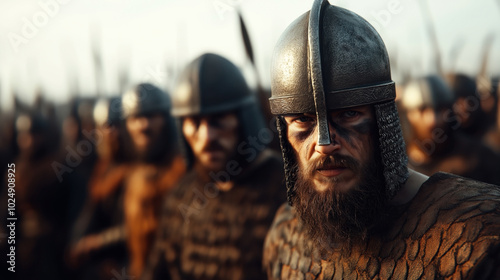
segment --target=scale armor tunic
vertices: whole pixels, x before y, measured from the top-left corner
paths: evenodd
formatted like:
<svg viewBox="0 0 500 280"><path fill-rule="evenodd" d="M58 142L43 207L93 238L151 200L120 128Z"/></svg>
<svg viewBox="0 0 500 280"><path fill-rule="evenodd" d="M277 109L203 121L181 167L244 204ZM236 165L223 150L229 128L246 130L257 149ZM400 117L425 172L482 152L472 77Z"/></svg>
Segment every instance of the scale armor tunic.
<svg viewBox="0 0 500 280"><path fill-rule="evenodd" d="M412 201L400 208L394 221L379 235L368 237L365 242L355 243L343 253L339 251L329 251L326 258L321 258L319 252L312 248L313 244L300 224L293 208L288 205L283 205L278 212L265 242L263 263L270 279L500 279L500 187L444 173L437 173L426 181Z"/></svg>
<svg viewBox="0 0 500 280"><path fill-rule="evenodd" d="M201 180L194 169L188 173L167 199L163 213L164 217L162 222L155 250L150 261L151 267L144 272L143 279L194 279L265 279L265 273L262 267L262 253L264 240L277 210L286 199L281 160L275 152L266 149L257 159L238 176L233 187L228 191L215 191L211 188L205 188L211 183Z"/></svg>

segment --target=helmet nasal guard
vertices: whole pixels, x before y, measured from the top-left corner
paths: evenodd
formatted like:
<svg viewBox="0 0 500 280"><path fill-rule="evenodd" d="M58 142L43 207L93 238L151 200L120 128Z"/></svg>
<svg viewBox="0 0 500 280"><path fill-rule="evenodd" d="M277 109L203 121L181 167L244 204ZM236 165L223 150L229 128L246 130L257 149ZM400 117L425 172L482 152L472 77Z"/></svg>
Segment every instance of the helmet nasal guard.
<svg viewBox="0 0 500 280"><path fill-rule="evenodd" d="M391 78L389 59L384 43L374 28L364 19L351 11L331 5L325 0L316 0L311 10L298 18L285 30L275 48L271 68L271 81L272 96L270 100L271 112L276 115L316 112L318 131L318 145L330 145L330 134L327 116L328 111L365 105L374 105L378 127L382 161L388 197L394 196L401 184L405 182L408 176L406 152L395 104L395 85ZM285 173L292 173L292 167L286 165L294 163L293 157L286 148L287 142L284 124L278 120L283 155L285 160ZM289 201L294 192L294 174L286 174L289 194Z"/></svg>

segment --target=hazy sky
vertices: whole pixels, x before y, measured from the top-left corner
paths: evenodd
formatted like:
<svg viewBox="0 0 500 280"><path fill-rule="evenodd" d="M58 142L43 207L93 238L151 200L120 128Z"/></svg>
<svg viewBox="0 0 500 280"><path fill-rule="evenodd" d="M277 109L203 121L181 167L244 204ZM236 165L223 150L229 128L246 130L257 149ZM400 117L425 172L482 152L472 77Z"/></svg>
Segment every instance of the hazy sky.
<svg viewBox="0 0 500 280"><path fill-rule="evenodd" d="M96 93L95 71L91 48L92 44L100 51L102 58L102 90L106 95L119 94L118 72L125 70L130 77L130 82L148 81L172 90L177 72L183 65L204 52L215 52L226 56L243 69L252 86L255 80L248 60L245 56L237 18L236 9L241 10L250 33L259 70L259 75L265 86L269 84L269 64L274 44L288 24L312 7L312 0L193 0L189 1L171 0L42 0L38 1L18 0L0 0L0 102L3 107L11 107L11 92L15 89L26 102L32 100L35 90L40 87L52 101L64 102L68 99L70 86L76 82L83 95L91 95ZM475 75L479 69L484 41L490 33L494 39L489 60L489 72L500 76L500 0L439 0L426 2L435 25L445 71L452 68ZM417 0L372 0L368 1L338 0L329 3L350 9L364 17L377 28L385 42L392 59L397 62L397 68L409 70L415 75L427 74L433 71L433 49L425 28L425 17ZM398 82L398 71L393 66L393 78ZM453 52L458 59L453 60Z"/></svg>

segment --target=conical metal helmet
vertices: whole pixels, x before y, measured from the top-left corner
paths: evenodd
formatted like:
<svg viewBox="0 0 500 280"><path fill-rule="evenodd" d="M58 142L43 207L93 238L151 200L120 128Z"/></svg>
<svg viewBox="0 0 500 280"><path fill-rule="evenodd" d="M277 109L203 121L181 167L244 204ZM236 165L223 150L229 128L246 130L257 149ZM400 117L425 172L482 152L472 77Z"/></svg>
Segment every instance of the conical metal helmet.
<svg viewBox="0 0 500 280"><path fill-rule="evenodd" d="M358 15L345 9L331 5L325 0L316 0L311 10L300 16L284 31L275 48L271 68L271 84L272 96L270 100L271 112L276 115L282 115L298 113L316 113L318 121L318 145L330 145L330 137L327 114L331 110L374 104L379 132L380 147L388 196L392 198L408 176L406 152L395 104L395 85L391 78L389 59L384 43L378 33L368 22ZM282 148L285 164L289 202L294 194L294 185L293 156L290 152L283 121L278 119Z"/></svg>

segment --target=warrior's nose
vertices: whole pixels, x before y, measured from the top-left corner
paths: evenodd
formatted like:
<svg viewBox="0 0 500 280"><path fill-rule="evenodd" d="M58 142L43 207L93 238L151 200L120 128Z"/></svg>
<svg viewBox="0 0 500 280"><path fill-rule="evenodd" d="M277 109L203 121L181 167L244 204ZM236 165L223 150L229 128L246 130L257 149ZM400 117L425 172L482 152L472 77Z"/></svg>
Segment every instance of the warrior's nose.
<svg viewBox="0 0 500 280"><path fill-rule="evenodd" d="M317 153L328 155L340 149L340 145L336 139L336 134L335 129L330 126L329 130L330 132L330 144L322 145L318 143L316 143L315 150Z"/></svg>

